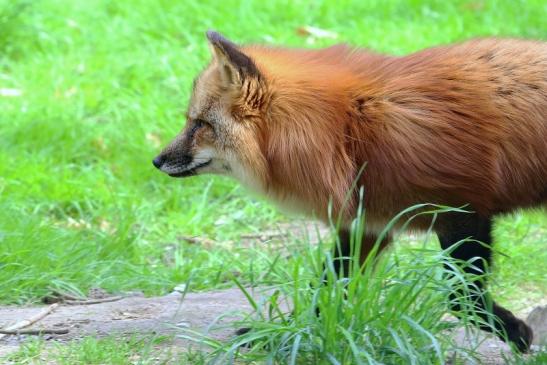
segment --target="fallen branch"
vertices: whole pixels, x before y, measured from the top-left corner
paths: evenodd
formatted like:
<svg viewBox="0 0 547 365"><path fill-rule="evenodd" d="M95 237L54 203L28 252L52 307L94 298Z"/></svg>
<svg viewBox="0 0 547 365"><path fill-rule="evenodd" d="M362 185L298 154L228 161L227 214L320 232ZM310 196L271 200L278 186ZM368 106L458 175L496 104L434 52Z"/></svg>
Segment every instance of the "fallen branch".
<svg viewBox="0 0 547 365"><path fill-rule="evenodd" d="M20 329L14 330L0 329L0 334L7 335L31 335L54 334L65 334L69 333L69 328L42 328L40 329Z"/></svg>
<svg viewBox="0 0 547 365"><path fill-rule="evenodd" d="M22 328L27 327L33 324L42 319L54 311L59 305L58 302L47 307L40 312L33 316L27 319L20 321L1 330L6 331L15 331ZM0 333L0 340L8 334Z"/></svg>
<svg viewBox="0 0 547 365"><path fill-rule="evenodd" d="M69 305L88 305L104 303L117 301L126 298L123 296L115 296L111 297L97 299L81 300L66 300L62 303Z"/></svg>

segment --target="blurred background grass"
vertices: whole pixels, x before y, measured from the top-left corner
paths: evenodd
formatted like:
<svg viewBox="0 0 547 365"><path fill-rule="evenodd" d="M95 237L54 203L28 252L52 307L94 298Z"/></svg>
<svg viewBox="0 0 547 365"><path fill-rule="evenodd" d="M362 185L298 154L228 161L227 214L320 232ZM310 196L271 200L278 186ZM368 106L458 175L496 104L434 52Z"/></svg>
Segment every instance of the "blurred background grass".
<svg viewBox="0 0 547 365"><path fill-rule="evenodd" d="M268 246L257 249L239 244L241 235L269 230L289 220L268 203L250 196L231 180L206 176L177 181L155 171L150 160L184 125L183 115L193 79L210 59L204 33L206 29L216 29L239 43L252 42L292 46L320 47L341 41L395 54L403 54L433 45L489 35L547 39L547 4L544 0L467 1L247 1L45 0L0 0L0 302L21 303L38 300L53 286L82 292L95 285L111 291L138 289L150 294L166 292L191 277L194 288L203 289L229 285L227 273L238 273L243 283L268 281ZM547 295L547 220L543 214L529 213L501 220L495 235L500 239L499 249L509 256L499 256L502 267L496 275L497 291L512 300L543 298ZM316 37L296 31L303 26L318 27L337 35L336 39ZM202 235L222 244L210 246L186 243L180 236Z"/></svg>

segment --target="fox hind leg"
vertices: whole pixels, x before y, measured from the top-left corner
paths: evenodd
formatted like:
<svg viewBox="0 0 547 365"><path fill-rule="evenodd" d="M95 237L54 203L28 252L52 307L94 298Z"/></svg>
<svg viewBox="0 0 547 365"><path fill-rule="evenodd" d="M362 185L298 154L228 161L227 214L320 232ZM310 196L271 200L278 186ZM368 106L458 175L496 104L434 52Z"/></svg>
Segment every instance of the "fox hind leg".
<svg viewBox="0 0 547 365"><path fill-rule="evenodd" d="M476 258L471 265L465 266L463 270L468 273L480 275L490 268L492 256L491 246L492 242L492 219L481 217L477 214L467 213L448 213L439 219L437 230L438 237L442 248L447 249L458 243L449 254L457 260L467 261ZM488 303L487 298L484 294L484 280L478 276L473 282L479 291L473 291L471 300L475 303L478 315L484 322L488 322L488 313L484 313L487 308L499 319L493 323L498 336L504 341L503 333L507 335L507 340L513 343L519 351L524 352L528 350L533 338L532 330L521 320L517 318L508 310L493 302ZM450 302L451 308L456 314L464 311L456 300L460 293L456 291L450 295ZM487 325L478 325L485 331L492 332L492 327Z"/></svg>

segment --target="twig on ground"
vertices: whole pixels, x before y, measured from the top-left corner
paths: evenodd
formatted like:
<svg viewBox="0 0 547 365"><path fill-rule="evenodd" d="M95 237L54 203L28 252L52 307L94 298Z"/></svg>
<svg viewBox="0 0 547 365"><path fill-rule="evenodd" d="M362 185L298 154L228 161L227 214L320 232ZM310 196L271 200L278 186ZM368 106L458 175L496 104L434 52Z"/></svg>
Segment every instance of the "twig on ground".
<svg viewBox="0 0 547 365"><path fill-rule="evenodd" d="M213 240L205 237L193 236L179 236L178 239L186 241L193 244L198 244L202 245L206 247L214 247L217 243Z"/></svg>
<svg viewBox="0 0 547 365"><path fill-rule="evenodd" d="M7 335L31 335L54 334L65 334L69 333L69 328L41 328L39 329L22 329L12 330L0 329L0 334Z"/></svg>
<svg viewBox="0 0 547 365"><path fill-rule="evenodd" d="M47 307L35 315L27 319L17 322L12 325L3 328L3 331L15 331L22 328L27 327L33 324L42 319L48 315L56 309L59 305L58 302ZM8 334L0 333L0 340Z"/></svg>
<svg viewBox="0 0 547 365"><path fill-rule="evenodd" d="M286 232L260 232L262 233L250 234L242 234L240 237L243 239L258 239L262 241L271 240L269 239L280 237L287 237L289 234Z"/></svg>
<svg viewBox="0 0 547 365"><path fill-rule="evenodd" d="M97 304L116 301L126 298L125 296L115 296L111 297L97 299L81 300L66 300L62 303L69 305L88 305Z"/></svg>

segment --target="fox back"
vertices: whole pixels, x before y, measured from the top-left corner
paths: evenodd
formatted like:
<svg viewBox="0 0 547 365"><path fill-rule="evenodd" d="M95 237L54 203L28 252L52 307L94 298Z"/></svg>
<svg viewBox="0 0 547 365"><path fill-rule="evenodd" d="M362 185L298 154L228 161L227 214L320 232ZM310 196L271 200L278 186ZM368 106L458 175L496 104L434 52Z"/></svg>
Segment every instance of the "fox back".
<svg viewBox="0 0 547 365"><path fill-rule="evenodd" d="M172 176L181 177L204 173L211 173L232 176L248 187L286 208L327 219L329 203L334 214L342 216L347 223L354 216L359 197L352 189L353 182L363 187L368 229L379 229L396 214L407 207L420 203L429 203L456 206L468 205L478 213L487 216L523 208L544 205L547 201L547 42L511 39L478 39L455 45L431 48L403 57L393 57L342 45L316 50L291 49L260 46L238 46L214 32L209 32L208 37L213 55L212 61L195 81L184 131L153 161L156 166Z"/></svg>

